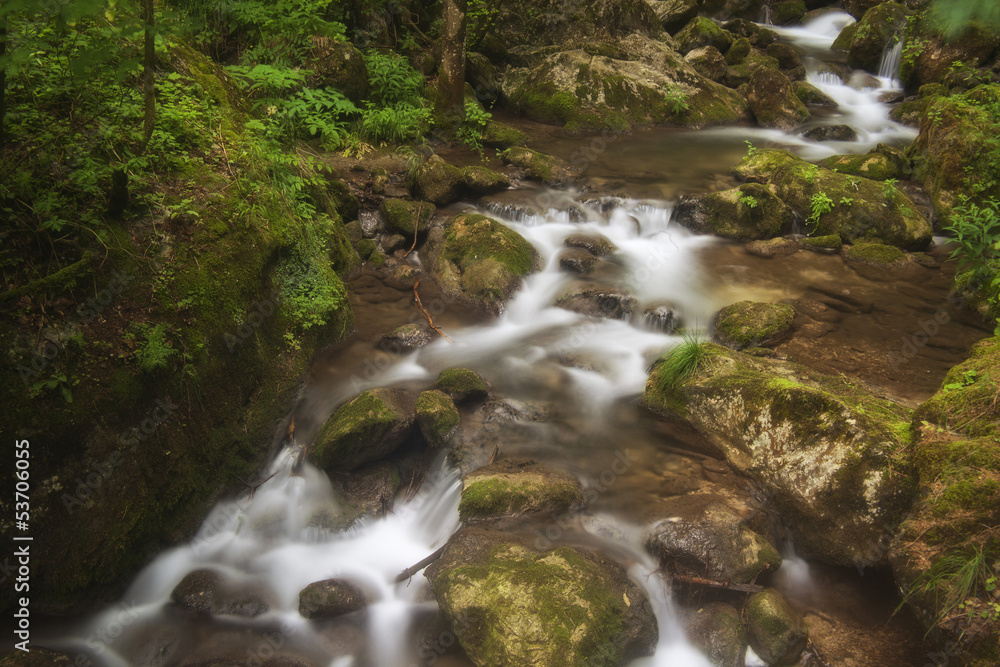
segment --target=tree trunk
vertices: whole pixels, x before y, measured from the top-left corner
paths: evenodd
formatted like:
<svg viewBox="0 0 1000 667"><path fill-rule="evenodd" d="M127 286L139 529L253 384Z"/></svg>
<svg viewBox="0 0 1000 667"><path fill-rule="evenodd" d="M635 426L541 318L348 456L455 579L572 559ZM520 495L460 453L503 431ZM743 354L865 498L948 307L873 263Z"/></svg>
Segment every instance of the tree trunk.
<svg viewBox="0 0 1000 667"><path fill-rule="evenodd" d="M0 154L2 154L6 146L6 130L4 120L6 109L6 67L0 67ZM0 20L0 59L3 59L7 54L7 22L5 17Z"/></svg>
<svg viewBox="0 0 1000 667"><path fill-rule="evenodd" d="M467 0L444 0L443 18L444 22L442 41L441 61L439 69L439 93L438 110L439 124L447 131L457 130L465 118L464 101L466 20Z"/></svg>
<svg viewBox="0 0 1000 667"><path fill-rule="evenodd" d="M143 150L150 139L154 128L155 120L155 103L153 70L155 63L155 35L154 12L154 0L142 0L143 19L145 24L144 43L143 76L144 101Z"/></svg>

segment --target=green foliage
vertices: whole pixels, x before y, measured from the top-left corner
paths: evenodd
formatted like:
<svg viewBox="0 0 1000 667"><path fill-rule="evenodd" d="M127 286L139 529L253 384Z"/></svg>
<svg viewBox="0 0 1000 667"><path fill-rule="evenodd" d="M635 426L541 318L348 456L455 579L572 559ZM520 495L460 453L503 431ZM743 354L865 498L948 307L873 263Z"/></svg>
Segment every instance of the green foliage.
<svg viewBox="0 0 1000 667"><path fill-rule="evenodd" d="M419 99L424 80L420 74L412 68L406 59L396 53L382 53L374 51L365 54L365 62L368 69L370 89L370 101L380 106L392 106L400 103L415 104Z"/></svg>
<svg viewBox="0 0 1000 667"><path fill-rule="evenodd" d="M922 573L914 582L896 610L897 613L908 601L918 596L927 599L932 599L939 612L933 624L940 623L951 616L955 611L964 611L967 615L981 607L975 600L976 596L996 589L996 580L991 565L997 554L991 554L978 545L973 545L966 549L955 549L934 562L929 569ZM982 618L987 618L995 611L987 604L983 610L987 614Z"/></svg>
<svg viewBox="0 0 1000 667"><path fill-rule="evenodd" d="M818 225L819 220L822 215L833 210L834 202L825 192L819 192L812 196L810 202L810 209L811 213L806 222L814 226Z"/></svg>
<svg viewBox="0 0 1000 667"><path fill-rule="evenodd" d="M738 200L738 205L747 216L752 215L753 211L759 207L760 203L757 198L751 195L747 195L741 194Z"/></svg>
<svg viewBox="0 0 1000 667"><path fill-rule="evenodd" d="M673 115L679 116L687 112L690 108L687 102L688 96L684 91L677 87L671 85L667 87L664 93L664 102Z"/></svg>
<svg viewBox="0 0 1000 667"><path fill-rule="evenodd" d="M467 23L468 27L467 32L466 47L469 52L475 51L484 37L491 29L499 15L502 0L469 0L466 12Z"/></svg>
<svg viewBox="0 0 1000 667"><path fill-rule="evenodd" d="M754 146L750 140L745 140L744 142L747 146L747 150L746 157L752 157L757 152L757 148Z"/></svg>
<svg viewBox="0 0 1000 667"><path fill-rule="evenodd" d="M168 336L168 325L163 322L154 326L142 325L138 327L145 339L138 347L136 351L136 360L139 367L143 372L150 373L167 368L169 360L179 352L171 346Z"/></svg>
<svg viewBox="0 0 1000 667"><path fill-rule="evenodd" d="M699 333L687 331L683 335L683 342L671 350L658 367L658 372L656 388L661 392L673 389L696 371L706 354L706 341L702 339Z"/></svg>
<svg viewBox="0 0 1000 667"><path fill-rule="evenodd" d="M951 259L958 259L958 271L971 270L973 287L980 289L992 283L1000 269L1000 202L991 199L980 205L971 202L966 198L962 198L962 205L955 208L949 224L943 229L954 234L954 242L959 246L951 252Z"/></svg>
<svg viewBox="0 0 1000 667"><path fill-rule="evenodd" d="M466 100L465 105L465 116L462 124L457 133L458 138L466 145L476 150L482 150L482 145L481 140L488 123L492 117L490 113L485 111L477 102L470 100Z"/></svg>
<svg viewBox="0 0 1000 667"><path fill-rule="evenodd" d="M979 22L994 30L1000 29L1000 5L994 0L934 0L931 9L931 17L943 26L947 34L954 36L961 32L970 22L975 21Z"/></svg>
<svg viewBox="0 0 1000 667"><path fill-rule="evenodd" d="M58 389L66 403L71 404L73 400L69 382L64 373L52 373L49 378L35 382L30 388L31 396L37 396L44 393Z"/></svg>
<svg viewBox="0 0 1000 667"><path fill-rule="evenodd" d="M804 179L807 184L812 184L816 182L820 173L820 167L815 164L807 164L804 168Z"/></svg>
<svg viewBox="0 0 1000 667"><path fill-rule="evenodd" d="M844 196L842 196L839 203L842 205L849 207L853 204L854 199Z"/></svg>
<svg viewBox="0 0 1000 667"><path fill-rule="evenodd" d="M431 111L420 97L424 78L408 64L405 58L393 53L370 52L364 56L369 74L370 96L362 115L359 127L361 134L372 142L402 142L419 139L429 130Z"/></svg>
<svg viewBox="0 0 1000 667"><path fill-rule="evenodd" d="M894 201L898 192L896 185L899 179L893 178L887 178L883 183L882 195L889 201Z"/></svg>

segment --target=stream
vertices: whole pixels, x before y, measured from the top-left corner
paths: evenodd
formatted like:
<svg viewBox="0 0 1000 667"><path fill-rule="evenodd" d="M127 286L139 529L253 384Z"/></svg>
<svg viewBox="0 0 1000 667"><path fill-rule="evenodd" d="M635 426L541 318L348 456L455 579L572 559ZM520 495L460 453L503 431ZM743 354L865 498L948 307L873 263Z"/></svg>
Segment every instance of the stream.
<svg viewBox="0 0 1000 667"><path fill-rule="evenodd" d="M945 304L952 275L944 269L874 281L846 267L839 257L804 252L769 260L748 255L740 244L691 233L670 222L674 203L681 194L732 187L729 170L747 150L745 142L788 149L811 161L839 153L862 153L881 143L906 145L917 131L893 122L879 96L895 87L891 52L877 88L859 87L860 72L846 83L820 66L836 58L828 48L850 16L833 11L802 27L773 29L803 52L807 78L840 105L792 133L738 126L689 132L660 127L611 138L568 137L553 128L520 121L539 150L564 157L589 146L579 191L520 188L482 203L454 206L442 215L470 209L491 216L525 236L541 255L544 268L527 280L500 317L490 322L449 302L426 280L421 297L447 335L412 353L392 356L374 346L380 335L419 316L409 291L368 270L349 285L359 332L318 359L294 416L298 443L308 443L337 405L364 389L392 386L420 392L451 366L474 369L515 409L542 412L544 420L505 427L501 457L529 458L575 475L585 487L602 489L571 526L553 532L551 522L510 526L512 533L600 549L621 563L652 602L660 634L655 654L632 665L699 667L711 664L684 639L681 602L674 599L642 544L645 525L661 517L662 498L698 488L705 480L744 494L742 482L709 456L691 454L691 444L636 408L651 362L681 340L654 315L669 310L686 328L706 332L714 312L740 299L799 302L823 300L832 282L873 303L873 311L844 315L819 338L796 337L780 349L787 357L826 372L854 372L902 402L913 405L933 393L943 374L983 332L973 321L953 316L945 347L928 346L909 367L891 373L884 360L904 336ZM297 664L337 667L414 667L418 665L471 665L451 633L435 624L437 605L422 574L397 585L395 576L437 549L458 529L461 474L440 456L428 464L420 490L407 499L408 478L385 515L358 519L345 528L336 518L345 510L340 482L300 458L302 444L281 444L255 492L217 504L192 540L161 554L141 572L117 604L40 642L52 648L85 656L96 665L266 664L275 655ZM805 562L787 544L784 567L772 580L805 616L830 627L824 648L854 657L833 664L924 664L920 629L906 611L889 620L895 593L876 572L867 576ZM196 569L218 572L248 605L263 604L263 613L192 618L169 604L172 590ZM372 602L365 611L327 620L307 620L298 614L298 593L311 582L337 577L355 582ZM638 302L631 319L598 319L553 306L557 295L586 286L625 288ZM618 248L584 278L560 270L559 256L568 236L604 237ZM859 138L852 142L809 142L800 133L816 124L853 126ZM607 471L624 459L628 469L608 480ZM946 254L939 246L929 254L941 262ZM746 665L763 664L749 651ZM857 654L870 641L867 657Z"/></svg>

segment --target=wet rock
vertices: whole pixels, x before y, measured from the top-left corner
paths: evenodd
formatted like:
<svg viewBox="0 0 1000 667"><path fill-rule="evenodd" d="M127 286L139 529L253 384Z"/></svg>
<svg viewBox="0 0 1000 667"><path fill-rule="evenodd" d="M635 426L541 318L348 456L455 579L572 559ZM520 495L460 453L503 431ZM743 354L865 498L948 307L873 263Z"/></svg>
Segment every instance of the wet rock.
<svg viewBox="0 0 1000 667"><path fill-rule="evenodd" d="M928 84L955 84L959 87L971 87L988 81L984 71L993 67L997 61L997 49L1000 45L1000 33L981 23L971 21L962 25L961 31L954 34L942 33L938 24L930 15L918 15L910 18L907 28L907 44L918 44L920 48L910 47L908 56L901 63L899 77L903 84L907 95L912 95ZM953 67L956 62L964 63L964 68Z"/></svg>
<svg viewBox="0 0 1000 667"><path fill-rule="evenodd" d="M425 440L431 446L440 447L445 445L458 428L460 421L460 415L451 397L439 390L429 390L421 393L418 397L416 403L416 421Z"/></svg>
<svg viewBox="0 0 1000 667"><path fill-rule="evenodd" d="M568 237L564 241L564 245L570 248L579 248L587 251L595 256L600 257L611 255L618 250L614 244L603 236L591 235L573 235Z"/></svg>
<svg viewBox="0 0 1000 667"><path fill-rule="evenodd" d="M810 112L794 93L789 80L785 75L778 71L763 67L755 70L749 79L747 93L748 104L760 127L788 130L810 118Z"/></svg>
<svg viewBox="0 0 1000 667"><path fill-rule="evenodd" d="M680 31L674 37L679 52L685 54L694 49L712 45L721 53L726 53L733 44L734 36L714 21L706 17L697 17L692 20Z"/></svg>
<svg viewBox="0 0 1000 667"><path fill-rule="evenodd" d="M396 462L378 461L353 469L349 475L331 475L331 483L344 501L337 515L318 516L315 523L316 528L324 532L337 532L349 527L360 519L374 519L384 516L393 508L394 500L402 483L402 476L405 472L408 479L412 474L411 470L402 470Z"/></svg>
<svg viewBox="0 0 1000 667"><path fill-rule="evenodd" d="M914 488L906 455L911 410L876 397L842 379L814 373L793 363L755 358L708 343L705 358L691 376L675 386L659 381L659 368L653 369L642 403L653 412L683 421L724 452L727 462L760 485L791 531L798 551L834 564L853 565L861 558L870 558L872 563L884 563L886 538L910 505Z"/></svg>
<svg viewBox="0 0 1000 667"><path fill-rule="evenodd" d="M433 340L429 331L417 324L405 324L382 336L378 343L378 347L386 351L397 353L405 353L427 345Z"/></svg>
<svg viewBox="0 0 1000 667"><path fill-rule="evenodd" d="M461 470L464 475L486 466L498 447L505 451L515 450L520 446L534 447L541 438L548 437L546 422L552 418L552 406L545 403L505 399L487 401L470 414L463 416L459 429L453 437L448 452L449 461Z"/></svg>
<svg viewBox="0 0 1000 667"><path fill-rule="evenodd" d="M713 318L714 339L730 348L741 349L752 347L771 346L787 337L790 333L795 314L794 307L785 304L742 301L721 309Z"/></svg>
<svg viewBox="0 0 1000 667"><path fill-rule="evenodd" d="M861 91L868 89L876 89L881 87L881 81L876 77L865 72L857 71L846 79L846 85L856 90Z"/></svg>
<svg viewBox="0 0 1000 667"><path fill-rule="evenodd" d="M412 241L408 241L406 238L399 234L384 234L378 236L378 242L387 255L391 255L398 250L406 250L412 245Z"/></svg>
<svg viewBox="0 0 1000 667"><path fill-rule="evenodd" d="M725 0L722 10L722 15L733 17L744 20L755 21L761 16L764 5L764 0Z"/></svg>
<svg viewBox="0 0 1000 667"><path fill-rule="evenodd" d="M793 254L799 250L798 244L793 240L782 237L778 237L772 239L752 241L746 244L746 249L749 254L759 257L767 258L787 256Z"/></svg>
<svg viewBox="0 0 1000 667"><path fill-rule="evenodd" d="M846 249L843 255L845 261L849 263L857 263L879 268L897 268L908 264L908 260L905 254L895 247L877 243L856 243Z"/></svg>
<svg viewBox="0 0 1000 667"><path fill-rule="evenodd" d="M741 37L735 40L725 55L725 60L728 65L736 65L744 61L751 52L753 48L748 38Z"/></svg>
<svg viewBox="0 0 1000 667"><path fill-rule="evenodd" d="M487 124L481 141L484 146L488 148L505 149L522 144L527 140L527 135L519 130L503 123L491 119Z"/></svg>
<svg viewBox="0 0 1000 667"><path fill-rule="evenodd" d="M386 222L387 228L398 233L407 238L412 240L417 232L423 233L427 231L436 208L431 202L419 202L387 197L380 206L380 212Z"/></svg>
<svg viewBox="0 0 1000 667"><path fill-rule="evenodd" d="M723 80L727 71L727 64L726 60L720 52L713 45L690 50L685 56L685 60L700 74L708 79L718 82Z"/></svg>
<svg viewBox="0 0 1000 667"><path fill-rule="evenodd" d="M680 320L673 306L668 304L660 304L647 307L644 311L643 316L643 323L648 329L669 334L673 332L680 327Z"/></svg>
<svg viewBox="0 0 1000 667"><path fill-rule="evenodd" d="M566 175L566 165L557 158L529 149L521 147L513 147L504 151L501 156L505 164L509 164L523 170L528 178L541 181L545 183L556 183L564 179Z"/></svg>
<svg viewBox="0 0 1000 667"><path fill-rule="evenodd" d="M674 210L673 221L697 233L710 233L726 238L744 241L756 239L769 239L785 231L792 222L792 211L768 187L754 183L748 183L734 189L700 195L683 195Z"/></svg>
<svg viewBox="0 0 1000 667"><path fill-rule="evenodd" d="M619 665L651 653L658 634L651 606L640 589L628 579L621 567L602 554L564 547L542 554L530 551L509 536L466 528L452 536L442 557L425 571L443 613L448 618L467 656L477 664L530 666L557 665Z"/></svg>
<svg viewBox="0 0 1000 667"><path fill-rule="evenodd" d="M460 214L451 219L445 226L433 229L425 245L428 267L444 294L461 299L490 313L499 314L504 304L520 286L523 277L539 269L541 260L533 246L516 232L496 221L484 216L475 214Z"/></svg>
<svg viewBox="0 0 1000 667"><path fill-rule="evenodd" d="M796 96L807 106L826 108L839 108L838 103L824 93L814 85L804 81L795 81L792 85Z"/></svg>
<svg viewBox="0 0 1000 667"><path fill-rule="evenodd" d="M813 141L857 141L857 132L848 125L838 124L836 125L828 125L815 127L807 131L803 134L804 138Z"/></svg>
<svg viewBox="0 0 1000 667"><path fill-rule="evenodd" d="M353 193L350 188L344 181L337 179L333 179L327 182L327 192L334 203L338 212L344 221L348 221L356 219L360 210L360 201Z"/></svg>
<svg viewBox="0 0 1000 667"><path fill-rule="evenodd" d="M329 579L308 584L299 594L299 603L298 610L300 615L307 619L322 618L330 618L354 612L364 608L368 603L363 591L354 584L344 579Z"/></svg>
<svg viewBox="0 0 1000 667"><path fill-rule="evenodd" d="M672 35L679 31L698 15L699 8L697 0L650 0L648 4L653 10L665 31Z"/></svg>
<svg viewBox="0 0 1000 667"><path fill-rule="evenodd" d="M834 234L832 235L813 237L806 237L801 239L800 242L806 249L814 250L820 252L826 252L831 253L839 251L842 246L842 241L838 235Z"/></svg>
<svg viewBox="0 0 1000 667"><path fill-rule="evenodd" d="M502 83L504 93L511 106L535 120L563 125L567 130L602 129L624 131L638 124L669 123L691 127L714 125L744 118L745 102L737 93L700 75L684 57L665 43L639 35L630 35L610 45L593 48L589 47L549 54L534 67L512 68L505 73ZM686 108L679 108L666 93L682 97Z"/></svg>
<svg viewBox="0 0 1000 667"><path fill-rule="evenodd" d="M570 248L562 251L559 258L560 267L567 271L574 273L583 274L589 273L599 260L589 252L580 248Z"/></svg>
<svg viewBox="0 0 1000 667"><path fill-rule="evenodd" d="M766 54L774 58L778 61L779 67L783 70L791 70L802 66L802 62L798 51L793 47L784 43L773 43L766 48Z"/></svg>
<svg viewBox="0 0 1000 667"><path fill-rule="evenodd" d="M912 172L909 158L900 150L880 144L865 154L839 155L831 156L820 161L820 165L839 173L859 176L873 180L882 181L892 178L899 179L908 179Z"/></svg>
<svg viewBox="0 0 1000 667"><path fill-rule="evenodd" d="M509 179L501 173L479 166L470 166L463 169L463 183L470 192L476 195L486 195L502 191L508 189L511 184Z"/></svg>
<svg viewBox="0 0 1000 667"><path fill-rule="evenodd" d="M723 80L724 84L732 88L739 88L742 90L742 86L748 85L755 72L759 69L769 69L777 72L779 68L776 59L753 50L740 64L729 67Z"/></svg>
<svg viewBox="0 0 1000 667"><path fill-rule="evenodd" d="M864 70L877 73L883 52L889 41L900 35L906 26L907 12L904 6L895 2L884 2L868 10L859 21L853 35L848 52L848 65L853 68Z"/></svg>
<svg viewBox="0 0 1000 667"><path fill-rule="evenodd" d="M846 243L861 240L878 240L908 250L922 250L930 243L932 232L930 224L918 211L915 204L902 192L896 191L886 198L883 185L867 179L844 175L816 165L811 165L785 151L769 149L759 149L751 155L746 156L735 169L737 176L755 182L768 183L776 194L805 220L810 217L812 198L822 193L831 199L832 210L821 215L809 230L815 236L838 234Z"/></svg>
<svg viewBox="0 0 1000 667"><path fill-rule="evenodd" d="M884 0L843 0L843 10L852 16L857 20L860 21L866 12L870 9L884 2Z"/></svg>
<svg viewBox="0 0 1000 667"><path fill-rule="evenodd" d="M775 590L771 589L751 595L747 602L748 627L750 644L756 654L770 665L794 665L804 649L808 640L807 628L802 618L791 607L782 595Z"/></svg>
<svg viewBox="0 0 1000 667"><path fill-rule="evenodd" d="M412 191L417 198L428 201L436 205L445 205L457 199L461 193L464 179L463 170L449 164L438 156L432 155L424 164L419 167L414 175L412 185Z"/></svg>
<svg viewBox="0 0 1000 667"><path fill-rule="evenodd" d="M688 640L716 667L743 667L748 640L747 633L742 624L740 611L731 605L718 602L710 602L684 615L683 620Z"/></svg>
<svg viewBox="0 0 1000 667"><path fill-rule="evenodd" d="M489 389L485 381L477 372L463 368L452 368L441 372L435 384L435 388L441 390L459 404L480 400L488 399Z"/></svg>
<svg viewBox="0 0 1000 667"><path fill-rule="evenodd" d="M637 305L637 300L624 289L616 288L582 288L577 291L558 297L555 306L593 317L628 320Z"/></svg>
<svg viewBox="0 0 1000 667"><path fill-rule="evenodd" d="M496 68L487 56L477 52L467 53L465 67L466 81L472 86L477 100L483 105L491 105L498 100L500 93L500 88L497 81Z"/></svg>
<svg viewBox="0 0 1000 667"><path fill-rule="evenodd" d="M367 462L378 460L397 449L407 438L414 423L414 401L411 395L401 390L380 388L363 392L340 407L327 421L316 437L309 453L313 461L321 468L347 471L352 470Z"/></svg>
<svg viewBox="0 0 1000 667"><path fill-rule="evenodd" d="M0 659L0 667L72 667L77 664L75 655L67 654L62 652L40 647L32 644L29 651L25 652L15 650Z"/></svg>
<svg viewBox="0 0 1000 667"><path fill-rule="evenodd" d="M889 105L896 104L903 102L905 98L905 94L901 91L887 91L880 94L877 99L880 103Z"/></svg>
<svg viewBox="0 0 1000 667"><path fill-rule="evenodd" d="M783 0L772 3L772 20L775 25L789 25L800 21L806 11L806 7L803 0Z"/></svg>
<svg viewBox="0 0 1000 667"><path fill-rule="evenodd" d="M459 509L462 521L508 517L519 517L531 514L564 512L578 508L583 504L582 490L579 482L570 475L535 464L531 461L503 460L473 472L463 478L463 488Z"/></svg>
<svg viewBox="0 0 1000 667"><path fill-rule="evenodd" d="M354 103L359 104L369 96L369 76L363 54L349 42L321 38L313 40L313 47L307 58L307 68L313 72L306 77L310 87L335 89L341 92Z"/></svg>
<svg viewBox="0 0 1000 667"><path fill-rule="evenodd" d="M220 615L228 615L252 618L267 612L270 606L263 596L257 593L226 582L220 574L212 570L202 569L190 573L171 591L171 602L180 607L203 614Z"/></svg>
<svg viewBox="0 0 1000 667"><path fill-rule="evenodd" d="M782 561L776 549L763 537L742 524L740 516L720 503L706 504L699 516L683 519L675 517L656 523L646 536L646 546L666 566L694 576L703 576L720 581L750 583L762 572L778 570Z"/></svg>

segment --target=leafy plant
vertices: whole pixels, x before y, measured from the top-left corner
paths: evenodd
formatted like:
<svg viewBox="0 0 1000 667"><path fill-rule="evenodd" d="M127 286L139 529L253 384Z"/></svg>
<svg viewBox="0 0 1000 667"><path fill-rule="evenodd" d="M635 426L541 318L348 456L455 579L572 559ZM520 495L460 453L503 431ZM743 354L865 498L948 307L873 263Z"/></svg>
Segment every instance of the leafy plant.
<svg viewBox="0 0 1000 667"><path fill-rule="evenodd" d="M741 194L738 200L738 206L748 215L752 215L753 210L757 209L760 205L759 199L751 195Z"/></svg>
<svg viewBox="0 0 1000 667"><path fill-rule="evenodd" d="M744 141L747 147L746 157L752 157L758 150L749 139Z"/></svg>
<svg viewBox="0 0 1000 667"><path fill-rule="evenodd" d="M369 75L370 101L380 106L392 106L402 103L414 105L418 99L423 85L423 77L411 67L406 59L396 53L382 53L373 50L364 56Z"/></svg>
<svg viewBox="0 0 1000 667"><path fill-rule="evenodd" d="M429 108L415 106L405 103L399 103L391 107L369 106L363 113L360 124L360 131L369 140L377 142L402 142L419 138L424 135L429 127L431 112Z"/></svg>
<svg viewBox="0 0 1000 667"><path fill-rule="evenodd" d="M481 138L492 115L484 110L479 104L471 100L466 100L465 105L465 117L463 122L457 133L458 138L466 145L476 150L482 150Z"/></svg>
<svg viewBox="0 0 1000 667"><path fill-rule="evenodd" d="M806 222L814 226L818 225L819 220L822 215L833 210L834 202L825 192L819 192L812 196L810 202L810 207L811 213Z"/></svg>
<svg viewBox="0 0 1000 667"><path fill-rule="evenodd" d="M690 108L687 101L688 97L687 93L675 86L671 85L666 88L663 95L664 102L674 116L678 116L687 112Z"/></svg>
<svg viewBox="0 0 1000 667"><path fill-rule="evenodd" d="M673 389L696 371L706 354L706 341L702 339L698 332L685 331L683 335L683 342L669 352L663 359L657 370L658 375L656 383L657 390L662 391Z"/></svg>
<svg viewBox="0 0 1000 667"><path fill-rule="evenodd" d="M146 339L141 343L136 351L136 360L140 369L145 372L150 373L167 367L169 360L179 352L172 347L168 339L168 324L161 323L154 326L142 325L140 329Z"/></svg>
<svg viewBox="0 0 1000 667"><path fill-rule="evenodd" d="M950 223L942 228L954 235L954 242L959 245L951 253L950 258L958 261L958 272L969 270L972 274L972 283L977 289L991 284L1000 269L1000 203L992 199L986 201L981 205L969 201L967 197L961 197L962 205L954 208Z"/></svg>
<svg viewBox="0 0 1000 667"><path fill-rule="evenodd" d="M48 379L37 381L31 387L31 393L36 396L41 393L58 389L66 403L73 403L73 398L70 388L70 384L65 375L61 373L53 373Z"/></svg>
<svg viewBox="0 0 1000 667"><path fill-rule="evenodd" d="M961 382L951 383L944 385L943 389L946 391L958 390L975 383L977 379L978 374L975 369L971 369L964 372Z"/></svg>
<svg viewBox="0 0 1000 667"><path fill-rule="evenodd" d="M842 196L839 203L842 205L849 207L853 204L854 199L844 196Z"/></svg>
<svg viewBox="0 0 1000 667"><path fill-rule="evenodd" d="M894 200L898 191L896 187L898 179L890 178L883 181L883 186L882 193L885 198L890 201Z"/></svg>
<svg viewBox="0 0 1000 667"><path fill-rule="evenodd" d="M807 184L813 184L817 179L819 175L820 171L820 167L815 164L808 164L804 169L804 179Z"/></svg>

